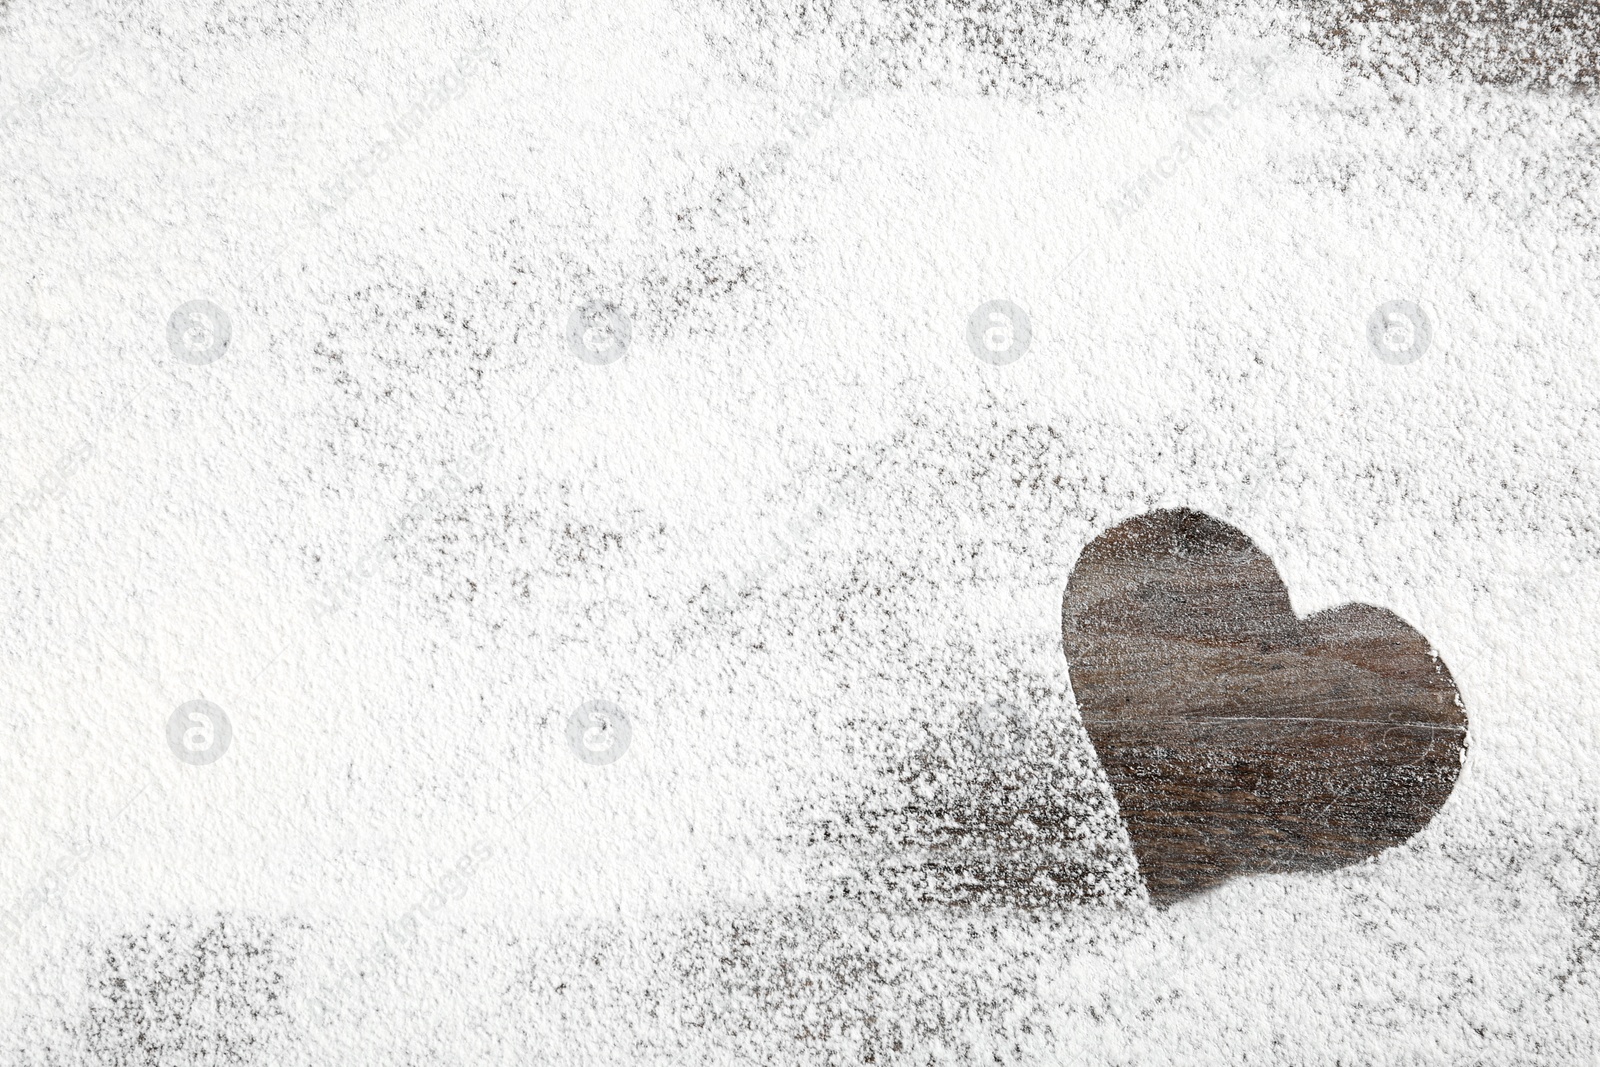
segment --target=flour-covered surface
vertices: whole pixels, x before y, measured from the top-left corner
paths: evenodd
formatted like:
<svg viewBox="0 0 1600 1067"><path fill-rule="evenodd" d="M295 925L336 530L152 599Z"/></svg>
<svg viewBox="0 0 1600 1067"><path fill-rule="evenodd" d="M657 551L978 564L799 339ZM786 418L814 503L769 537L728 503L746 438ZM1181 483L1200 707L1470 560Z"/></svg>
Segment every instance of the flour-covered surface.
<svg viewBox="0 0 1600 1067"><path fill-rule="evenodd" d="M1600 1050L1600 761L1594 637L1600 630L1600 292L1594 18L1582 5L933 3L240 4L0 3L0 332L8 371L0 429L8 634L0 680L0 1061L9 1064L960 1063L1589 1064ZM1383 605L1429 638L1471 713L1465 767L1438 815L1412 841L1337 872L1248 877L1155 911L1073 698L1061 640L1061 596L1080 549L1122 519L1169 506L1199 509L1244 531L1276 565L1300 616L1350 601Z"/></svg>

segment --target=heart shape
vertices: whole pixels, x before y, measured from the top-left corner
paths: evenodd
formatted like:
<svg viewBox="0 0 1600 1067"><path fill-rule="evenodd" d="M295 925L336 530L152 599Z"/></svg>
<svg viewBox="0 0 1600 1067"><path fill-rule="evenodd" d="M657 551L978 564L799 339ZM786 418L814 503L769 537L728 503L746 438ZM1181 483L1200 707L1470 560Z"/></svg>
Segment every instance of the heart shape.
<svg viewBox="0 0 1600 1067"><path fill-rule="evenodd" d="M1244 874L1328 870L1367 858L1419 832L1448 797L1461 768L1466 744L1466 715L1450 673L1424 637L1387 609L1353 603L1299 619L1273 562L1241 531L1197 510L1151 511L1104 532L1083 550L1068 583L1063 606L1063 637L1071 681L1087 732L1109 778L1153 903L1164 906Z"/></svg>

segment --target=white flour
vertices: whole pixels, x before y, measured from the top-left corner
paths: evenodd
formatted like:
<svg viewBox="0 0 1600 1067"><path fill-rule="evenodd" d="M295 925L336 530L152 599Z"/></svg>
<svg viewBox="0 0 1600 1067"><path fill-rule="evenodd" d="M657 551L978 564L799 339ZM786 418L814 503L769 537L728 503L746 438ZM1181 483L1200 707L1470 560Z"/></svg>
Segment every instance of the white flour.
<svg viewBox="0 0 1600 1067"><path fill-rule="evenodd" d="M1108 14L1003 7L1019 31L982 36L960 4L880 10L835 22L726 5L301 8L251 5L1 8L0 135L0 319L11 369L2 420L11 631L0 709L4 1063L842 1062L1589 1063L1597 1051L1600 894L1595 707L1597 406L1596 111L1592 96L1472 84L1422 57L1410 82L1313 46L1298 18L1247 7ZM1009 702L1083 758L1060 636L1060 595L1079 549L1104 528L1151 506L1199 507L1247 531L1278 565L1301 614L1354 599L1391 607L1431 639L1459 682L1470 720L1468 764L1448 804L1420 837L1368 864L1327 875L1247 879L1162 913L1147 908L1092 758L1069 768L1099 895L1043 914L882 904L891 856L812 840L815 828L895 795L889 771L927 724L946 731L985 702ZM1432 321L1427 352L1395 366L1368 347L1368 317L1387 300L1415 301ZM1024 309L1032 339L1016 361L992 366L967 346L968 316L992 299ZM224 712L233 736L215 763L181 762L166 738L173 711L200 698ZM167 318L191 299L223 309L232 337L214 363L174 358ZM614 763L578 759L567 719L593 699L621 708L632 734ZM589 301L626 316L626 356L604 365L574 357L571 314Z"/></svg>

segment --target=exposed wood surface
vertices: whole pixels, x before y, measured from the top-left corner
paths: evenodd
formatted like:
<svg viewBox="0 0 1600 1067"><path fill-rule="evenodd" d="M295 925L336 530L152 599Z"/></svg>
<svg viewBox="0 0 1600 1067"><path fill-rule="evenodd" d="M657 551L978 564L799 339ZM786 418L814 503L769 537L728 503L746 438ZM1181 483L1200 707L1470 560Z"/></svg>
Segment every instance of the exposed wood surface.
<svg viewBox="0 0 1600 1067"><path fill-rule="evenodd" d="M1307 15L1313 38L1358 66L1397 69L1440 64L1480 83L1499 85L1523 84L1594 92L1600 84L1600 7L1591 0L1336 0L1296 0L1295 5ZM1391 31L1403 44L1399 53L1370 46L1370 31Z"/></svg>
<svg viewBox="0 0 1600 1067"><path fill-rule="evenodd" d="M1417 833L1443 804L1458 776L1466 740L1466 717L1450 674L1423 637L1390 611L1356 603L1299 619L1272 561L1240 531L1196 510L1151 512L1109 530L1085 548L1071 577L1064 602L1063 631L1072 684L1087 730L1114 790L1153 902L1166 905L1240 874L1330 869L1366 858Z"/></svg>

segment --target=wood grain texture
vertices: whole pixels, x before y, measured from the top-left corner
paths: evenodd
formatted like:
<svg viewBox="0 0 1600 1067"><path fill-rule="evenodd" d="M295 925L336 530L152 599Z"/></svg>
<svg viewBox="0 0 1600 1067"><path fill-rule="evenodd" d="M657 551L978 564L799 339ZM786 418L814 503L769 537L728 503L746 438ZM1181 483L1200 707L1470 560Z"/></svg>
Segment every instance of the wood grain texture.
<svg viewBox="0 0 1600 1067"><path fill-rule="evenodd" d="M1164 906L1243 874L1325 870L1358 861L1406 840L1423 828L1447 798L1460 771L1466 740L1466 717L1452 678L1425 638L1388 610L1357 603L1298 619L1274 564L1239 530L1196 510L1151 511L1109 530L1083 550L1064 597L1063 634L1072 685L1088 732L1114 790L1151 898Z"/></svg>

